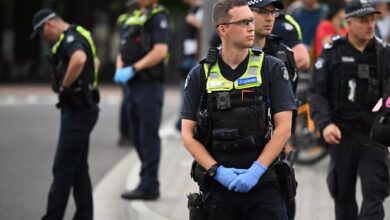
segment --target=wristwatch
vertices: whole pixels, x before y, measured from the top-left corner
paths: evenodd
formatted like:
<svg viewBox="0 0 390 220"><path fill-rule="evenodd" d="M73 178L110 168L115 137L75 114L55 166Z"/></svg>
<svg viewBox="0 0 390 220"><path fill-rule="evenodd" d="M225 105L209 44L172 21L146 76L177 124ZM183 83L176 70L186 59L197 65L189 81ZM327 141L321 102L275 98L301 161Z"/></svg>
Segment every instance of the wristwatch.
<svg viewBox="0 0 390 220"><path fill-rule="evenodd" d="M214 177L217 173L217 169L219 165L216 163L210 167L207 171L207 175L210 177Z"/></svg>

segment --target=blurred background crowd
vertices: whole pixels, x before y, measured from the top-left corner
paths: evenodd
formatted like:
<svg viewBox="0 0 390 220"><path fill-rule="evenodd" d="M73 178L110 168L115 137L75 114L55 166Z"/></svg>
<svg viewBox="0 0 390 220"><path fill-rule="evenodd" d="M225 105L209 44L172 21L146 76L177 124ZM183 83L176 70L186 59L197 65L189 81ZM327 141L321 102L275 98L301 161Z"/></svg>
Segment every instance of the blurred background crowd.
<svg viewBox="0 0 390 220"><path fill-rule="evenodd" d="M126 11L126 0L114 0L110 1L98 0L1 0L0 8L0 83L41 82L49 80L50 76L45 57L45 53L47 45L38 39L30 40L29 36L32 30L31 21L35 12L42 8L51 8L57 11L65 20L79 24L92 31L96 43L98 55L102 62L100 78L100 82L111 82L115 67L115 60L118 53L119 39L116 24L118 16ZM335 34L346 35L343 18L345 3L341 0L283 0L286 6L286 13L291 15L301 27L302 33L302 41L309 51L312 65L319 54L324 43L330 41L330 36ZM186 0L163 0L159 2L168 7L175 22L175 30L172 41L171 57L168 67L166 81L170 84L178 84L180 80L180 65L183 61L183 42L185 38L186 18L190 6ZM388 8L390 0L370 0L382 14L378 17L377 35L389 42L390 18ZM203 30L201 35L203 39L200 43L202 50L201 54L209 44L213 31L211 23L211 12L214 0L203 1L204 9Z"/></svg>

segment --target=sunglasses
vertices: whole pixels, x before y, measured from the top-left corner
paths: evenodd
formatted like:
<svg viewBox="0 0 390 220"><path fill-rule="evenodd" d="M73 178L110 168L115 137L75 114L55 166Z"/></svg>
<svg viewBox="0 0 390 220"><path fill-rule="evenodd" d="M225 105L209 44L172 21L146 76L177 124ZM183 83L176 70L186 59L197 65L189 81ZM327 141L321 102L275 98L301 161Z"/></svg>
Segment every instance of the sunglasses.
<svg viewBox="0 0 390 220"><path fill-rule="evenodd" d="M253 11L263 16L266 16L271 15L277 17L280 15L280 11L278 10L270 10L262 8L249 8Z"/></svg>
<svg viewBox="0 0 390 220"><path fill-rule="evenodd" d="M236 21L228 22L219 24L218 26L217 24L217 27L221 25L228 25L232 24L242 26L249 26L250 24L254 24L255 22L255 17L251 17L253 18L249 18Z"/></svg>

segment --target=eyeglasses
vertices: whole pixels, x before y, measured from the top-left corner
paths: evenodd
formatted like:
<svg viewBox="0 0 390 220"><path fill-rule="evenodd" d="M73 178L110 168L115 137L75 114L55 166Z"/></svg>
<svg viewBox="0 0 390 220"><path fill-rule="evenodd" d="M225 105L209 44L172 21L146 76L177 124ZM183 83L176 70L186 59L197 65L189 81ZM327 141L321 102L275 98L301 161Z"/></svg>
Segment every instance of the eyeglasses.
<svg viewBox="0 0 390 220"><path fill-rule="evenodd" d="M255 17L251 17L253 18L239 20L237 21L228 22L219 24L218 26L217 24L217 27L221 25L228 25L233 24L241 26L249 26L250 24L254 24L255 22Z"/></svg>
<svg viewBox="0 0 390 220"><path fill-rule="evenodd" d="M266 16L271 15L277 17L280 15L280 11L278 10L270 10L262 8L249 8L253 11L263 16Z"/></svg>

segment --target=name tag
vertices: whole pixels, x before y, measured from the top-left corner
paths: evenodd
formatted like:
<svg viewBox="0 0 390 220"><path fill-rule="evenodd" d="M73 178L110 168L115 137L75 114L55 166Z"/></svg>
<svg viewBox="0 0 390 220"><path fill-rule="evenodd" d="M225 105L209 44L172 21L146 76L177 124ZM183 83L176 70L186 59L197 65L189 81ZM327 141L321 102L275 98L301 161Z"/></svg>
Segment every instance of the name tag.
<svg viewBox="0 0 390 220"><path fill-rule="evenodd" d="M342 62L355 62L355 59L352 57L342 57Z"/></svg>
<svg viewBox="0 0 390 220"><path fill-rule="evenodd" d="M225 83L221 81L212 81L214 82L210 82L209 86L210 84L210 87L216 88L214 87L223 87Z"/></svg>
<svg viewBox="0 0 390 220"><path fill-rule="evenodd" d="M250 77L246 78L238 79L238 82L237 82L239 86L242 85L250 84L252 83L256 83L257 81L257 77Z"/></svg>

